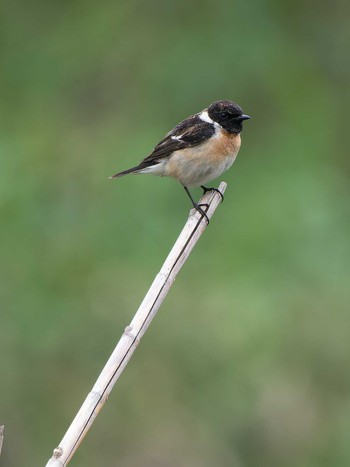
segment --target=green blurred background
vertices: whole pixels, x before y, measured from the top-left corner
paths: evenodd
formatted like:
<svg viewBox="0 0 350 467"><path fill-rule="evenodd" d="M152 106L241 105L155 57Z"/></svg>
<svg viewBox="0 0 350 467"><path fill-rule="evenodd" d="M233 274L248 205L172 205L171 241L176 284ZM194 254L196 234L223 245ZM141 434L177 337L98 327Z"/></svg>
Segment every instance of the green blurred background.
<svg viewBox="0 0 350 467"><path fill-rule="evenodd" d="M45 465L142 299L182 227L190 207L186 194L173 180L143 176L108 181L107 177L140 161L174 124L217 99L234 99L253 119L245 124L242 148L233 169L222 177L228 184L226 199L194 251L106 405L70 465L74 466L170 467L249 466L350 466L349 171L349 1L154 1L10 1L1 2L1 72L0 181L1 231L0 422L6 429L2 460L5 467Z"/></svg>

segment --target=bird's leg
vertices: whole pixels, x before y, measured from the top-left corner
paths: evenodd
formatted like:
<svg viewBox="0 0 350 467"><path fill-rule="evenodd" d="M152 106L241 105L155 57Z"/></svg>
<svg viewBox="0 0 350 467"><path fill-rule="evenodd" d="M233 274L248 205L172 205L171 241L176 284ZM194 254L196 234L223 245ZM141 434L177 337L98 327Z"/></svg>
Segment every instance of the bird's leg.
<svg viewBox="0 0 350 467"><path fill-rule="evenodd" d="M192 203L193 207L205 217L207 222L207 226L209 223L209 219L206 213L202 208L203 207L207 207L208 210L209 206L208 204L199 204L194 201L191 194L186 186L183 186Z"/></svg>
<svg viewBox="0 0 350 467"><path fill-rule="evenodd" d="M201 185L201 187L203 190L203 194L204 194L209 191L213 191L217 192L220 196L221 198L221 202L225 201L224 200L224 196L219 189L212 187L206 187L203 185Z"/></svg>

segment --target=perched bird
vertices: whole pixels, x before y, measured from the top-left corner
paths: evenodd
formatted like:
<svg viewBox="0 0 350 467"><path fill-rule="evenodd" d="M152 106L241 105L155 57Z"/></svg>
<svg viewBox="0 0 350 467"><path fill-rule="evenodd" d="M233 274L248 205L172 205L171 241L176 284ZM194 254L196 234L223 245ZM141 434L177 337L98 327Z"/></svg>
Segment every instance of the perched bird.
<svg viewBox="0 0 350 467"><path fill-rule="evenodd" d="M230 101L216 101L207 108L196 114L189 117L178 124L157 144L151 153L136 166L118 173L109 178L115 178L130 174L151 174L161 176L168 176L176 179L182 184L194 207L210 222L203 209L204 205L195 202L188 188L199 186L206 192L211 190L220 191L215 188L205 187L207 182L216 178L231 167L237 155L241 145L240 133L243 127L242 123L251 117L244 114L240 106Z"/></svg>

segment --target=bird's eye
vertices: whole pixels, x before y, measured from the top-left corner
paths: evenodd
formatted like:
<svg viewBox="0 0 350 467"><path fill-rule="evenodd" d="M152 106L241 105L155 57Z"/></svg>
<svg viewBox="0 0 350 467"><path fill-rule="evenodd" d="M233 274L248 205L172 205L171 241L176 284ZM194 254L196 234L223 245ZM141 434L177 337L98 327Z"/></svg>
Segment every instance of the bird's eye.
<svg viewBox="0 0 350 467"><path fill-rule="evenodd" d="M225 119L229 116L228 112L224 111L220 113L220 117L223 119Z"/></svg>

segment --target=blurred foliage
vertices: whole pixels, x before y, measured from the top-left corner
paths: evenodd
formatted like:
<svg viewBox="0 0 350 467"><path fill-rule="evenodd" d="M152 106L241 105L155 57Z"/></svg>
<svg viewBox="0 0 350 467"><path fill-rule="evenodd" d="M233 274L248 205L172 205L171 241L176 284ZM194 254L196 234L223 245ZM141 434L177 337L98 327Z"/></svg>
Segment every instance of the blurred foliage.
<svg viewBox="0 0 350 467"><path fill-rule="evenodd" d="M182 188L171 180L148 177L127 177L111 183L106 177L139 162L174 124L217 99L236 100L253 119L246 123L241 152L232 170L222 178L229 183L226 199L192 255L110 399L72 462L73 466L265 466L350 466L349 237L349 159L348 124L349 92L349 3L345 1L183 1L22 1L2 1L1 29L1 114L0 137L1 283L0 367L1 371L0 421L6 428L2 459L6 467L45 465L147 290L183 224L190 207Z"/></svg>

